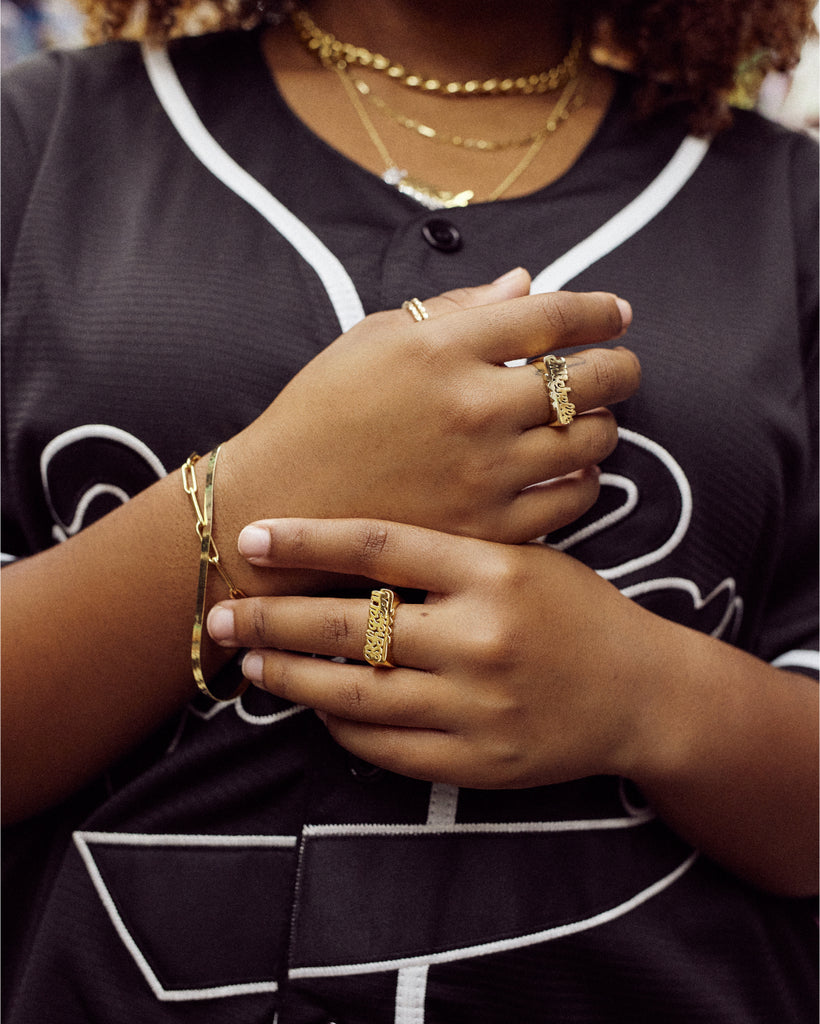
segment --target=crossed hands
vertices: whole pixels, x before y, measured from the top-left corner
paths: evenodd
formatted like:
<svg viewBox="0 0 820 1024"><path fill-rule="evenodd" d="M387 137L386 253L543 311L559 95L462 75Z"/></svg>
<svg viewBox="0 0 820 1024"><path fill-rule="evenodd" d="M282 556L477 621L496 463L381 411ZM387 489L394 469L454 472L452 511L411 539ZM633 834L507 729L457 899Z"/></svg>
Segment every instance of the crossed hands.
<svg viewBox="0 0 820 1024"><path fill-rule="evenodd" d="M357 587L363 578L427 593L424 603L404 603L397 609L391 669L361 663L369 601L358 597L260 596L216 605L207 620L210 637L224 648L249 648L242 670L257 686L317 711L338 743L366 761L412 777L481 788L532 786L628 769L645 702L636 685L648 616L578 561L529 540L573 522L595 502L598 492L598 464L617 444L616 420L605 406L630 396L640 383L639 362L626 348L581 348L621 337L632 317L628 305L605 293L528 295L529 278L522 270L490 285L423 300L431 319L417 324L403 309L370 316L313 359L251 428L244 447L260 465L273 434L297 456L299 504L255 523L241 532L238 552L255 568L331 573ZM535 358L555 349L573 349L566 358L577 418L565 429L546 426L553 416L540 375L530 365L504 366L510 360Z"/></svg>
<svg viewBox="0 0 820 1024"><path fill-rule="evenodd" d="M252 520L275 516L364 517L411 523L458 534L511 543L528 541L574 521L596 501L599 488L597 466L617 444L617 426L607 406L633 395L641 379L638 361L628 349L592 347L622 336L632 315L627 304L606 293L528 295L530 277L521 269L491 284L423 299L431 319L418 323L402 308L371 315L336 340L304 367L257 420L223 446L219 505L233 499L236 507L228 512L237 531ZM541 376L531 365L505 366L506 361L537 358L554 349L565 350L572 400L579 415L567 429L545 426L553 416Z"/></svg>
<svg viewBox="0 0 820 1024"><path fill-rule="evenodd" d="M215 605L207 621L211 637L225 647L249 647L242 670L253 683L283 698L316 709L339 744L366 761L411 777L478 788L516 788L552 783L597 774L625 774L642 745L641 734L649 724L653 695L638 682L651 676L653 616L621 595L613 586L571 557L539 544L505 545L377 520L306 520L293 518L254 523L240 535L239 550L257 566L325 570L385 581L393 587L427 591L424 603L401 602L396 611L389 669L362 663L369 606L368 598L283 596L254 598ZM346 664L324 659L337 657L351 660Z"/></svg>

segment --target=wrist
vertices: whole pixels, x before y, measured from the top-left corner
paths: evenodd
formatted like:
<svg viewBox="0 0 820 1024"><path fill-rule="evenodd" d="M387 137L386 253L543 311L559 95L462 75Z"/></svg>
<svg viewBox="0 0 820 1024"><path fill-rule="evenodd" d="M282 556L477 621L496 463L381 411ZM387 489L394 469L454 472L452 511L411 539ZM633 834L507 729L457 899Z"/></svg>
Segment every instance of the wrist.
<svg viewBox="0 0 820 1024"><path fill-rule="evenodd" d="M696 719L699 711L701 683L693 663L691 643L701 636L630 602L630 630L621 632L618 643L620 650L628 649L631 655L624 666L622 654L620 671L622 715L618 737L611 750L611 772L630 779L643 788L653 788L658 781L677 775L693 755L693 738L697 733Z"/></svg>
<svg viewBox="0 0 820 1024"><path fill-rule="evenodd" d="M314 516L322 514L299 489L298 467L293 466L285 451L282 460L267 445L261 452L254 446L247 430L222 444L219 460L219 472L214 491L214 537L218 545L221 560L234 584L248 597L322 593L345 586L347 579L336 574L315 572L299 569L257 567L246 560L238 551L238 536L246 526L258 520L299 515Z"/></svg>

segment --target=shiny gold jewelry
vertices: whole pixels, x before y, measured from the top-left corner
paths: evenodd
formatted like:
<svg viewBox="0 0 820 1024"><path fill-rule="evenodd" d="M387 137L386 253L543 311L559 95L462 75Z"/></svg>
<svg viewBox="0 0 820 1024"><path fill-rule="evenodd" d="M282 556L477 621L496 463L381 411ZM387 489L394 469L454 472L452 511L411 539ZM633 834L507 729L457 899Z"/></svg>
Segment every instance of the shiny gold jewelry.
<svg viewBox="0 0 820 1024"><path fill-rule="evenodd" d="M560 124L567 120L573 110L577 110L583 103L583 97L576 94L579 79L573 78L567 85L554 107L547 122L530 147L519 162L505 179L484 200L491 203L501 197L525 171L538 154L548 136L556 131ZM570 110L570 102L575 99Z"/></svg>
<svg viewBox="0 0 820 1024"><path fill-rule="evenodd" d="M364 650L364 658L369 664L379 667L394 667L389 660L396 606L401 602L393 591L387 588L372 590L370 601L368 620Z"/></svg>
<svg viewBox="0 0 820 1024"><path fill-rule="evenodd" d="M547 355L543 359L535 361L533 365L542 373L546 392L556 418L546 425L556 427L569 425L575 417L576 411L575 405L569 400L568 393L572 390L567 383L568 375L565 358L559 356Z"/></svg>
<svg viewBox="0 0 820 1024"><path fill-rule="evenodd" d="M338 64L335 69L367 134L385 164L386 168L381 176L384 181L431 209L465 207L475 196L474 191L469 189L456 192L439 188L412 177L395 163L378 133L346 68ZM524 172L538 154L545 140L570 116L571 112L583 105L583 97L577 94L578 78L574 76L567 85L550 113L550 117L521 159L507 176L483 201L492 202L501 197Z"/></svg>
<svg viewBox="0 0 820 1024"><path fill-rule="evenodd" d="M351 80L360 94L377 108L384 115L401 126L425 138L441 143L463 148L486 152L496 152L531 145L543 131L543 127L525 136L506 140L490 140L465 136L458 134L448 134L398 112L372 91L367 83L348 72Z"/></svg>
<svg viewBox="0 0 820 1024"><path fill-rule="evenodd" d="M416 322L420 322L429 319L429 314L420 299L414 297L402 303L401 308L408 311Z"/></svg>
<svg viewBox="0 0 820 1024"><path fill-rule="evenodd" d="M415 90L447 96L472 96L531 94L543 93L559 89L576 73L581 50L580 36L574 39L568 52L559 64L542 72L513 78L492 77L486 80L476 80L443 82L435 78L427 78L409 71L380 54L355 45L343 43L330 33L319 28L304 10L295 10L291 16L295 28L306 47L326 65L342 66L359 65L385 74L395 81Z"/></svg>
<svg viewBox="0 0 820 1024"><path fill-rule="evenodd" d="M212 535L213 517L213 490L216 464L222 445L213 450L209 459L204 498L204 509L200 507L197 497L197 483L194 467L200 456L193 452L182 468L183 489L190 496L197 520L196 531L200 540L200 552L199 575L194 623L192 632L191 657L192 672L198 689L215 702L228 702L241 695L247 687L249 681L243 680L239 687L230 697L221 698L211 692L204 677L201 661L201 641L209 565L213 565L226 583L231 598L246 597L244 593L234 585L229 575L221 564L217 547Z"/></svg>
<svg viewBox="0 0 820 1024"><path fill-rule="evenodd" d="M399 168L387 150L364 106L359 95L344 68L337 66L335 68L362 124L385 165L385 170L381 176L384 181L396 188L399 192L408 195L429 209L438 209L464 207L475 196L472 190L457 192L440 188L410 177L407 171Z"/></svg>

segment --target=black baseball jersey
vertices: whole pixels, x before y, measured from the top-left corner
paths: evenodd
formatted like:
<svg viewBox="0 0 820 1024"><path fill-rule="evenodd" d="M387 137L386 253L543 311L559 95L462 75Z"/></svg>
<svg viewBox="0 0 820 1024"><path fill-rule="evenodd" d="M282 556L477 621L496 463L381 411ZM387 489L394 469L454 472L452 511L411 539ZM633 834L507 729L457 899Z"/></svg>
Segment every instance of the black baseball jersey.
<svg viewBox="0 0 820 1024"><path fill-rule="evenodd" d="M627 77L593 140L565 176L529 197L430 211L340 155L297 120L277 92L252 31L177 41L168 53L127 43L41 56L9 73L5 82L3 253L3 549L18 558L64 540L200 450L230 437L262 412L297 370L362 315L526 266L537 289L607 290L629 299L635 313L626 343L640 356L644 377L639 394L616 408L620 445L603 466L600 502L579 521L547 540L593 567L635 601L786 668L816 672L817 154L813 142L745 112L714 141L692 138L673 117L645 125L632 118ZM514 792L476 791L415 781L368 766L337 747L312 713L252 688L230 704L193 703L140 750L63 806L7 831L5 1016L9 1024L276 1022L280 1024L486 1024L645 1021L715 1024L805 1024L816 1017L816 920L811 904L758 892L688 846L662 822L628 779L602 777Z"/></svg>

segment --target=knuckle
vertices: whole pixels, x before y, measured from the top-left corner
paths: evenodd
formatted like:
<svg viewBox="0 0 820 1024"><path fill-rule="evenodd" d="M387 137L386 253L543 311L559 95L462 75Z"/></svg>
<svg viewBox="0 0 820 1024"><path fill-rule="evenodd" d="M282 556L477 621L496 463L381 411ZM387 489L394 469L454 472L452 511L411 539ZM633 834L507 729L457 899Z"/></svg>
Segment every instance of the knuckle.
<svg viewBox="0 0 820 1024"><path fill-rule="evenodd" d="M379 557L384 552L389 540L389 528L387 524L374 521L370 521L362 524L359 528L355 546L362 561L367 564Z"/></svg>
<svg viewBox="0 0 820 1024"><path fill-rule="evenodd" d="M320 628L323 641L327 642L331 647L344 646L352 634L352 629L345 612L335 609L329 609L323 615Z"/></svg>
<svg viewBox="0 0 820 1024"><path fill-rule="evenodd" d="M621 382L620 363L615 353L607 349L600 349L595 351L592 361L592 366L594 377L595 394L604 402L610 401L619 395Z"/></svg>
<svg viewBox="0 0 820 1024"><path fill-rule="evenodd" d="M519 552L514 548L508 548L502 545L495 545L491 551L487 552L482 561L482 572L485 586L502 593L509 593L521 584L521 574L518 563Z"/></svg>
<svg viewBox="0 0 820 1024"><path fill-rule="evenodd" d="M263 685L279 697L285 700L293 699L295 681L292 669L292 662L290 658L279 656L270 653L265 656L264 667Z"/></svg>
<svg viewBox="0 0 820 1024"><path fill-rule="evenodd" d="M497 420L497 406L493 397L472 381L466 381L451 389L445 412L447 418L449 431L456 434L469 436L478 435L484 436L488 429Z"/></svg>
<svg viewBox="0 0 820 1024"><path fill-rule="evenodd" d="M361 716L364 699L364 695L357 676L348 675L340 682L338 690L338 698L340 709L340 717L356 719Z"/></svg>
<svg viewBox="0 0 820 1024"><path fill-rule="evenodd" d="M474 290L464 287L459 287L448 291L440 295L440 298L452 306L452 311L469 308L475 304Z"/></svg>
<svg viewBox="0 0 820 1024"><path fill-rule="evenodd" d="M302 556L310 553L313 547L313 532L306 524L302 524L295 520L289 524L288 547L297 560Z"/></svg>
<svg viewBox="0 0 820 1024"><path fill-rule="evenodd" d="M264 603L260 601L251 601L250 616L247 624L249 631L249 635L248 639L255 641L252 646L265 646L268 639L269 622L268 617Z"/></svg>
<svg viewBox="0 0 820 1024"><path fill-rule="evenodd" d="M553 333L560 335L570 332L577 320L571 294L563 292L554 292L552 293L544 293L542 299L542 309L548 326Z"/></svg>
<svg viewBox="0 0 820 1024"><path fill-rule="evenodd" d="M520 649L522 641L520 630L500 622L496 622L476 631L473 638L474 657L488 670L498 670L510 663Z"/></svg>

